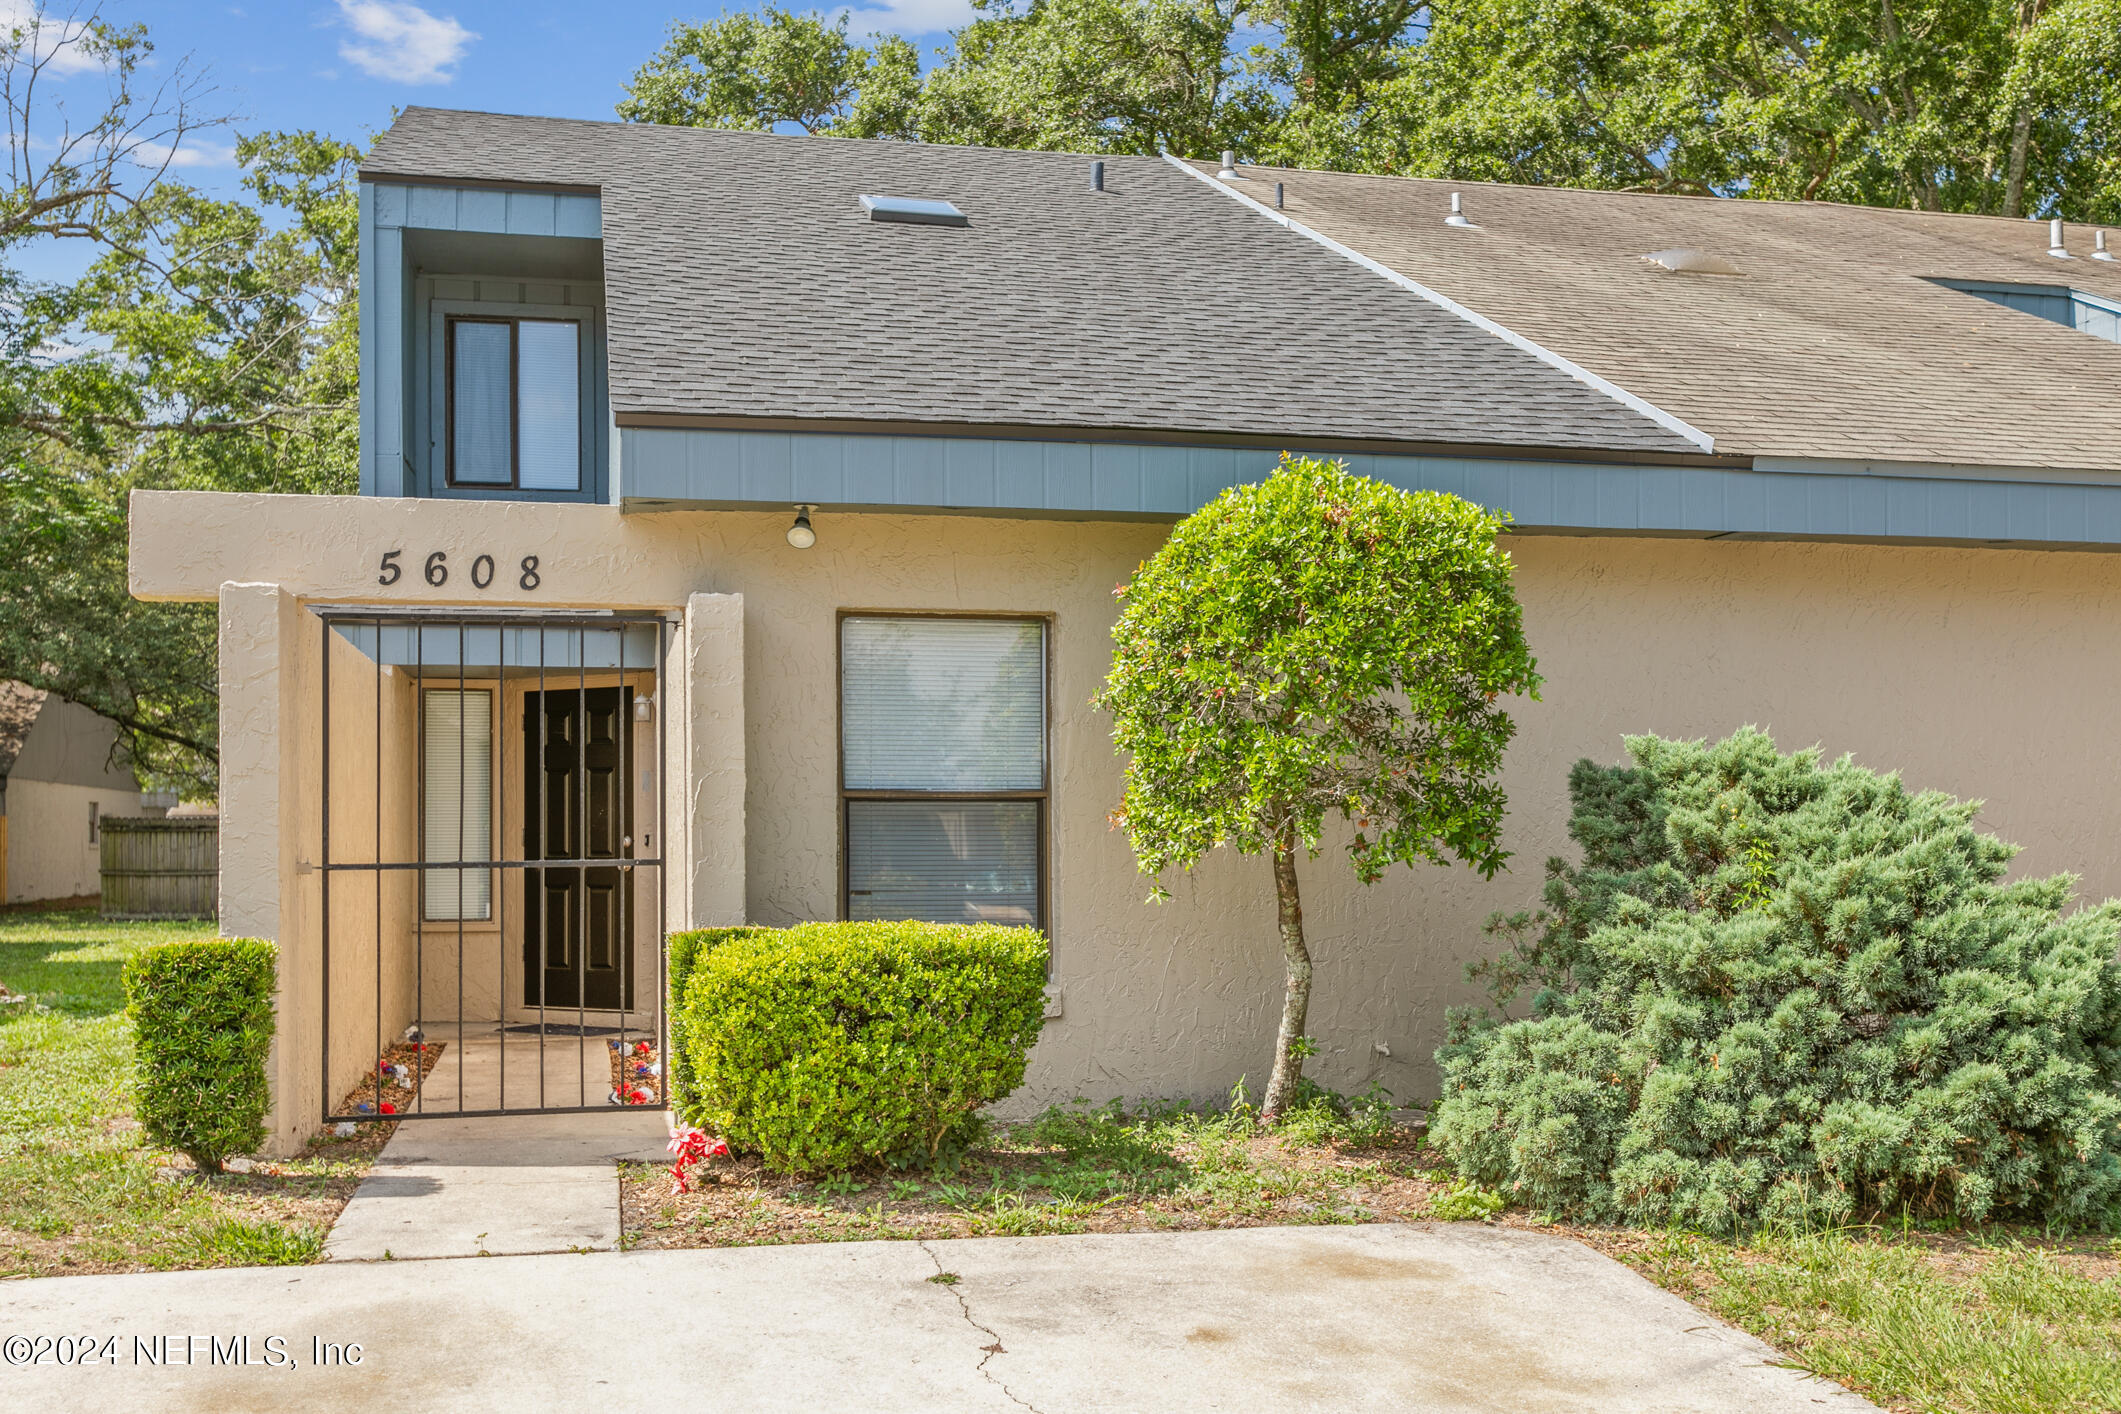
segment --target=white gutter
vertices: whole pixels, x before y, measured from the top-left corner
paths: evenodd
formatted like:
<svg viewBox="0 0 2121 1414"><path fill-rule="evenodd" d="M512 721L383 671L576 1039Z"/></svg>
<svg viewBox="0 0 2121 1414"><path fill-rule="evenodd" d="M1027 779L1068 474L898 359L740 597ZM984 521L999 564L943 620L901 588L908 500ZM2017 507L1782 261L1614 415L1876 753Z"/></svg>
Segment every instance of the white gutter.
<svg viewBox="0 0 2121 1414"><path fill-rule="evenodd" d="M1169 152L1163 154L1165 161L1256 212L1489 333L1614 400L1710 453L1715 449L1711 435L1554 352L1430 288L1248 196L1222 180L1203 172Z"/></svg>

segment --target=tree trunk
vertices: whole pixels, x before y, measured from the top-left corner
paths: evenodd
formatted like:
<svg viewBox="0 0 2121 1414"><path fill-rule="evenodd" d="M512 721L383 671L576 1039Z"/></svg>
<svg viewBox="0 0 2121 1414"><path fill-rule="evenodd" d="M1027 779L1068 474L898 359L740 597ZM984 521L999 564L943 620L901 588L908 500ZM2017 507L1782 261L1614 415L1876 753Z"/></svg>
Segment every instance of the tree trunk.
<svg viewBox="0 0 2121 1414"><path fill-rule="evenodd" d="M1313 965L1306 947L1296 867L1296 841L1293 827L1285 827L1272 854L1285 967L1285 997L1275 1056L1261 1111L1263 1120L1273 1122L1293 1103L1301 1077L1303 1057L1298 1052L1298 1043L1304 1036Z"/></svg>
<svg viewBox="0 0 2121 1414"><path fill-rule="evenodd" d="M2015 119L2008 161L2002 215L2008 218L2017 218L2023 214L2023 198L2032 122L2031 112L2029 108L2020 110Z"/></svg>

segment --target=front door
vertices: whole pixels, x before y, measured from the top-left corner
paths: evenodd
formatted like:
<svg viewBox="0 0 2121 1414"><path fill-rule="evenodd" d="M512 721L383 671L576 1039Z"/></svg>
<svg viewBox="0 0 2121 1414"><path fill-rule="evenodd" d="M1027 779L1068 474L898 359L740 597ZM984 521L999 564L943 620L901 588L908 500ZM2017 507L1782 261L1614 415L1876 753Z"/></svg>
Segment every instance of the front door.
<svg viewBox="0 0 2121 1414"><path fill-rule="evenodd" d="M587 861L629 859L633 856L632 793L633 752L624 688L608 687L525 693L524 716L524 858L533 861L580 860L582 864L525 868L523 900L526 1007L631 1010L634 995L629 943L633 932L632 872L616 864L597 866Z"/></svg>

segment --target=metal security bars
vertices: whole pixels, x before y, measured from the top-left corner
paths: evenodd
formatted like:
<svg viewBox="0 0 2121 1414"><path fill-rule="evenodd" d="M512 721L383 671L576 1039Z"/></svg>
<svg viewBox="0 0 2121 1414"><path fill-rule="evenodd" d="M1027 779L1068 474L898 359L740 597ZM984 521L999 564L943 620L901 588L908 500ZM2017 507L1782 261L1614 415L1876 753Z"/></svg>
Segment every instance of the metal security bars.
<svg viewBox="0 0 2121 1414"><path fill-rule="evenodd" d="M664 673L671 623L662 615L321 607L322 1076L324 1121L586 1111L620 1103L667 1104L667 1064L639 1082L615 1083L610 1058L646 1039L665 1060ZM409 1057L410 1086L390 1073L391 1057ZM439 1062L410 1049L414 1041L443 1046Z"/></svg>

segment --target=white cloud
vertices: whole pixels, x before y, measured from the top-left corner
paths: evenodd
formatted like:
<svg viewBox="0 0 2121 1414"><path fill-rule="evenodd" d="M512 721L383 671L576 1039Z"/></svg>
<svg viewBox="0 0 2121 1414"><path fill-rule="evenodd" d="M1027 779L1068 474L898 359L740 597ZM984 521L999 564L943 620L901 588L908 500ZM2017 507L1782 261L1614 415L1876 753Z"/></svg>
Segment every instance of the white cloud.
<svg viewBox="0 0 2121 1414"><path fill-rule="evenodd" d="M373 77L415 84L447 83L454 78L453 68L478 35L459 24L454 17L440 16L401 0L338 0L341 21L354 36L340 45L339 56Z"/></svg>
<svg viewBox="0 0 2121 1414"><path fill-rule="evenodd" d="M974 17L969 0L875 0L875 2L847 8L850 32L859 37L871 32L896 33L911 35L932 33L963 26Z"/></svg>
<svg viewBox="0 0 2121 1414"><path fill-rule="evenodd" d="M62 75L99 71L105 66L101 58L86 51L80 42L86 27L85 21L45 13L40 0L0 0L0 32L46 61L46 73Z"/></svg>
<svg viewBox="0 0 2121 1414"><path fill-rule="evenodd" d="M236 163L236 148L232 142L218 142L191 136L173 149L162 144L143 144L135 151L134 161L143 167L156 168L165 165L173 169L233 167Z"/></svg>

